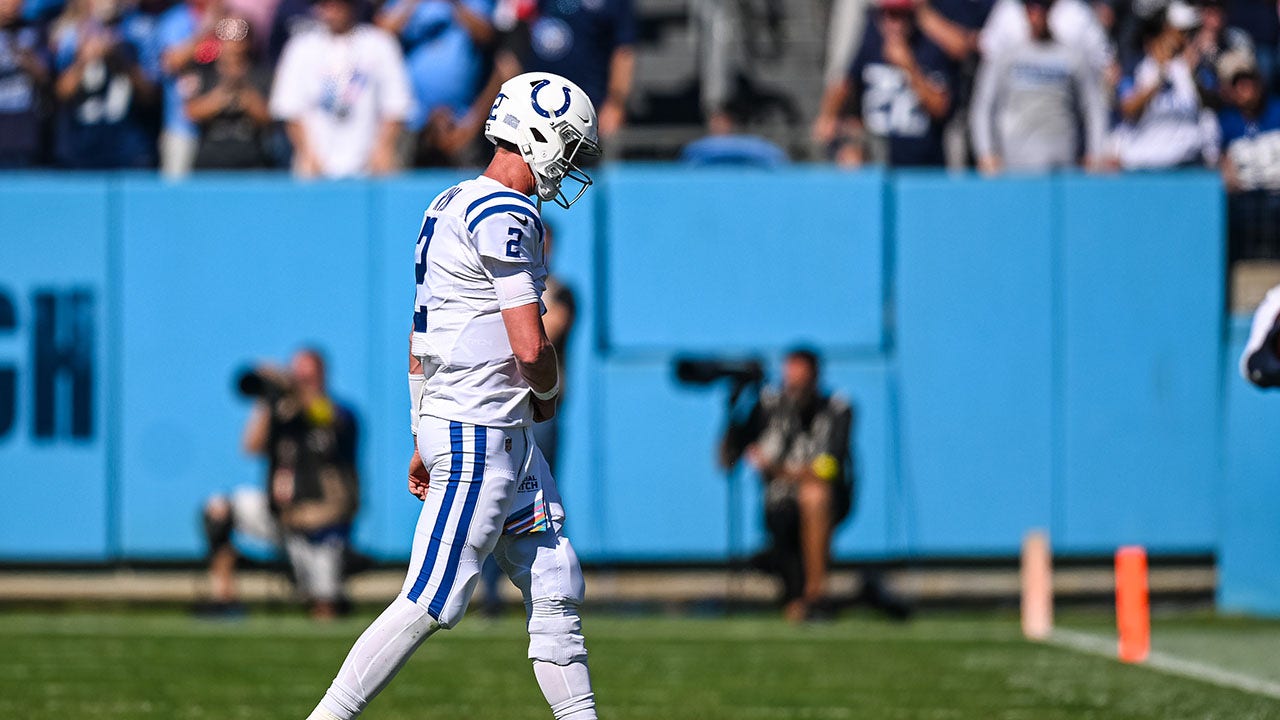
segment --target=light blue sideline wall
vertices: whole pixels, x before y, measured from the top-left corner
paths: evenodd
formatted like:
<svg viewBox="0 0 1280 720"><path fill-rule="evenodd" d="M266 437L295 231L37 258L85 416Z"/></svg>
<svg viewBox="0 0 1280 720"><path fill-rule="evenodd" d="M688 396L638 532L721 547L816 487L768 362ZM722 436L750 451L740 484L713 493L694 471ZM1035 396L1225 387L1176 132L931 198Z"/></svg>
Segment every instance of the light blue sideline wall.
<svg viewBox="0 0 1280 720"><path fill-rule="evenodd" d="M1051 359L1054 351L1053 302L1053 215L1056 186L1052 179L1002 179L956 178L933 173L900 175L894 187L896 338L896 357L900 378L901 427L898 438L909 527L909 550L914 554L1010 554L1028 527L1047 527L1051 519L1054 386Z"/></svg>
<svg viewBox="0 0 1280 720"><path fill-rule="evenodd" d="M715 561L725 554L727 512L737 512L750 550L763 542L757 482L743 474L741 503L733 511L712 453L723 423L724 388L688 388L674 381L670 363L683 352L761 355L774 371L780 352L795 342L813 343L828 356L827 387L845 393L857 407L858 508L835 540L840 560L1012 554L1029 526L1048 527L1059 553L1107 553L1119 543L1144 542L1155 553L1222 553L1225 578L1239 577L1263 556L1235 555L1257 527L1219 522L1218 507L1264 489L1244 481L1275 458L1248 419L1268 398L1231 384L1222 316L1222 216L1217 179L1207 175L979 179L938 173L842 173L818 167L769 172L621 166L598 172L598 185L571 211L547 208L556 232L553 264L576 293L579 321L570 345L560 480L569 508L569 535L589 561ZM363 511L356 531L360 548L386 560L405 558L419 505L405 490L404 472L411 448L405 394L406 341L411 305L411 252L424 208L438 192L467 174L440 171L382 181L302 184L271 175L214 175L175 185L144 176L0 176L0 292L16 307L16 329L0 329L0 371L17 370L17 422L0 440L0 561L199 558L198 507L210 493L261 482L262 464L240 452L240 432L251 405L231 392L234 372L257 359L282 362L304 342L329 350L335 393L355 404L362 422ZM32 292L83 287L93 291L94 435L38 441L31 433Z"/></svg>
<svg viewBox="0 0 1280 720"><path fill-rule="evenodd" d="M1247 317L1235 317L1231 323L1228 351L1224 359L1225 423L1225 475L1217 500L1220 522L1218 541L1218 605L1222 610L1280 616L1280 454L1277 450L1277 430L1280 426L1280 393L1274 390L1263 392L1245 381L1238 370L1238 361L1245 348L1251 320Z"/></svg>
<svg viewBox="0 0 1280 720"><path fill-rule="evenodd" d="M1221 358L1224 334L1225 268L1223 202L1216 176L1196 173L1186 175L1066 178L1062 182L1061 352L1063 420L1062 472L1054 528L1060 545L1081 552L1110 552L1119 544L1139 544L1165 552L1201 552L1214 547L1217 535L1215 510L1221 464Z"/></svg>
<svg viewBox="0 0 1280 720"><path fill-rule="evenodd" d="M120 396L114 378L118 357L111 319L117 315L114 299L108 289L114 268L109 222L110 190L104 178L43 176L16 178L0 176L0 306L0 321L14 329L0 329L0 383L9 370L16 378L12 424L7 432L0 431L0 556L37 560L105 560L115 555L112 524L118 521L118 508L112 502L110 487L115 480L110 461L114 438L109 430L116 419L108 409ZM80 438L70 436L70 384L64 374L56 383L55 437L37 437L33 423L36 294L56 296L54 341L65 347L78 348L91 359L92 404L91 435ZM76 293L90 304L82 327L67 313L66 301Z"/></svg>

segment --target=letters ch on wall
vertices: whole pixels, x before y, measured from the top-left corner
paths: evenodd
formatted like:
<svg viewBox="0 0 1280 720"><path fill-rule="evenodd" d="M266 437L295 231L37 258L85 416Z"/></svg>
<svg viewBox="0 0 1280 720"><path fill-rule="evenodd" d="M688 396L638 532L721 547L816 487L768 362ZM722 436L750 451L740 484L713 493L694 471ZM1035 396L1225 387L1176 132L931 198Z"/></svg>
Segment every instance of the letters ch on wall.
<svg viewBox="0 0 1280 720"><path fill-rule="evenodd" d="M0 286L0 442L14 435L21 419L29 415L31 439L44 442L65 439L85 440L94 436L95 344L95 297L91 287L74 286L63 288L36 288L25 299ZM24 385L30 392L19 397Z"/></svg>

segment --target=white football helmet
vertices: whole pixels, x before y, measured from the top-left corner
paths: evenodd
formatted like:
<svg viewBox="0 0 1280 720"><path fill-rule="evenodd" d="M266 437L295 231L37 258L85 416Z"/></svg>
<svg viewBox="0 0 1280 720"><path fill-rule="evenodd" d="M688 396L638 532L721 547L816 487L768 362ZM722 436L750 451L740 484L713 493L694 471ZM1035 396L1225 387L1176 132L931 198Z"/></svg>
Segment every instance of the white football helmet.
<svg viewBox="0 0 1280 720"><path fill-rule="evenodd" d="M496 144L500 139L516 147L535 176L538 197L544 201L553 201L567 209L581 197L592 183L591 178L574 164L575 157L599 155L598 125L596 111L588 96L574 83L553 73L533 72L516 76L501 86L485 126L485 138ZM576 194L570 199L560 187L566 177L578 183Z"/></svg>

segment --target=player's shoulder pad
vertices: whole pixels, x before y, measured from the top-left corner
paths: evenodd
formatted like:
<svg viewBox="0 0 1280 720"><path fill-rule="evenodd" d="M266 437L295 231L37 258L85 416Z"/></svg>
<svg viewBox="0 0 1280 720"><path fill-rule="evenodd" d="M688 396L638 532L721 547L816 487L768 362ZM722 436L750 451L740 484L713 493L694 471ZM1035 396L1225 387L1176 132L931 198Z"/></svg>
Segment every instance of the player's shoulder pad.
<svg viewBox="0 0 1280 720"><path fill-rule="evenodd" d="M537 206L526 196L511 190L500 190L487 193L470 202L463 214L463 219L469 233L474 233L481 223L492 217L508 213L518 222L522 224L531 223L537 231L539 237L543 237L543 226Z"/></svg>

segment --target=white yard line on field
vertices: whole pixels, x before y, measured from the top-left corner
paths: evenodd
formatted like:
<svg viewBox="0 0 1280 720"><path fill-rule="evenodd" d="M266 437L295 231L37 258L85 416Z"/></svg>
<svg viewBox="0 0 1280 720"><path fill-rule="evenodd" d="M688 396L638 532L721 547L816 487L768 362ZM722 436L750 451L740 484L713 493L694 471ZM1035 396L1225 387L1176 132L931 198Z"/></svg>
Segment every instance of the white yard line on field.
<svg viewBox="0 0 1280 720"><path fill-rule="evenodd" d="M1152 651L1142 666L1161 672L1280 700L1280 683L1229 670L1205 663L1184 659L1164 653ZM1106 657L1118 661L1116 643L1114 639L1071 630L1055 629L1048 643L1061 647L1084 653Z"/></svg>

